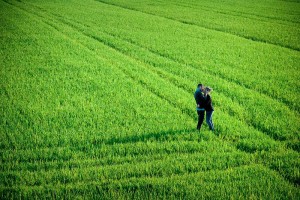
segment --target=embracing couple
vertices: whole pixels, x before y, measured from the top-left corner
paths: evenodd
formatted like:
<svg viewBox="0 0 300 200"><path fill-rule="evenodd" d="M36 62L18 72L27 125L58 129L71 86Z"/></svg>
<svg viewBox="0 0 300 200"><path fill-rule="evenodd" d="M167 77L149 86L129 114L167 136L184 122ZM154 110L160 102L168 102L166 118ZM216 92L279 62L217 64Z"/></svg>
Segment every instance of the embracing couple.
<svg viewBox="0 0 300 200"><path fill-rule="evenodd" d="M211 98L210 93L212 90L212 88L208 87L203 86L205 85L199 84L198 84L197 88L194 94L194 97L196 101L196 108L198 116L198 119L197 130L200 130L201 127L204 119L205 113L206 111L206 121L210 129L210 130L214 130L214 126L213 124L212 117L214 110L212 103L212 99Z"/></svg>

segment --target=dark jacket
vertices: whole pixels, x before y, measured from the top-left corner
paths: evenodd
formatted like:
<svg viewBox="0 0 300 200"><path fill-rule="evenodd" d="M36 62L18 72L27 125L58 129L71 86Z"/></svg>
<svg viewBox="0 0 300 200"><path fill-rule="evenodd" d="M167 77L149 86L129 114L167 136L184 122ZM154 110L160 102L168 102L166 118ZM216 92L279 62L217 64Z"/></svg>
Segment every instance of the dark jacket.
<svg viewBox="0 0 300 200"><path fill-rule="evenodd" d="M212 104L212 100L210 95L208 95L206 96L205 105L205 110L208 111L214 111L213 105Z"/></svg>
<svg viewBox="0 0 300 200"><path fill-rule="evenodd" d="M199 89L200 88L197 88L194 94L194 97L197 105L199 105L199 108L205 108L205 99L202 93Z"/></svg>

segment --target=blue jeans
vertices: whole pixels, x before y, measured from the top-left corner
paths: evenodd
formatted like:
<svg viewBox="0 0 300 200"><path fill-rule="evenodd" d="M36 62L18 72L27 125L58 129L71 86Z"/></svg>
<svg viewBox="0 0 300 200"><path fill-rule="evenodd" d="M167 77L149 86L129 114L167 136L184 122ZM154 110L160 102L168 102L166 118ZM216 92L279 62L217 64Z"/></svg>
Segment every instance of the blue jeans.
<svg viewBox="0 0 300 200"><path fill-rule="evenodd" d="M210 129L210 130L214 130L214 124L213 126L212 116L214 111L206 111L206 121Z"/></svg>

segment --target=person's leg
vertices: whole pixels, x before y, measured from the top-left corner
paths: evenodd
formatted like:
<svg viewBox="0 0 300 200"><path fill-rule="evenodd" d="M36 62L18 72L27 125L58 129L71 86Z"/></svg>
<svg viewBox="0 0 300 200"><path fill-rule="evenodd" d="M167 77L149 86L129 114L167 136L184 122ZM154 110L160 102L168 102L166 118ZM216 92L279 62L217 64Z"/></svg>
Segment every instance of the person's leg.
<svg viewBox="0 0 300 200"><path fill-rule="evenodd" d="M215 111L212 111L210 119L211 125L211 130L214 130L213 117L213 112Z"/></svg>
<svg viewBox="0 0 300 200"><path fill-rule="evenodd" d="M201 126L200 121L200 111L197 110L198 119L197 126L197 130L200 130Z"/></svg>
<svg viewBox="0 0 300 200"><path fill-rule="evenodd" d="M210 129L210 130L214 130L214 127L212 119L213 111L209 111L207 112L206 113L206 121Z"/></svg>
<svg viewBox="0 0 300 200"><path fill-rule="evenodd" d="M200 130L203 122L204 118L205 111L197 111L198 115L198 120L197 129Z"/></svg>
<svg viewBox="0 0 300 200"><path fill-rule="evenodd" d="M200 130L201 129L202 121L203 123L202 116L201 112L202 113L201 111L197 111L198 117L197 130Z"/></svg>

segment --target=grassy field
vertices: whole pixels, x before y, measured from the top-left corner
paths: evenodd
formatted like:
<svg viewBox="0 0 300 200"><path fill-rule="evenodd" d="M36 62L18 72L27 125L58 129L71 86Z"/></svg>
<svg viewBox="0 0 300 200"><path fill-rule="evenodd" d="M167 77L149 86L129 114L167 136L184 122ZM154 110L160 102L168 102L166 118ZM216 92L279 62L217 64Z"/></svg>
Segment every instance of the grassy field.
<svg viewBox="0 0 300 200"><path fill-rule="evenodd" d="M50 1L36 0L0 0L0 9L0 199L299 199L300 193L300 80L300 1L218 0L172 0L168 1L158 0L54 0ZM201 82L214 88L212 95L215 108L214 121L216 131L211 133L205 124L200 133L195 130L197 117L193 95L196 85Z"/></svg>

